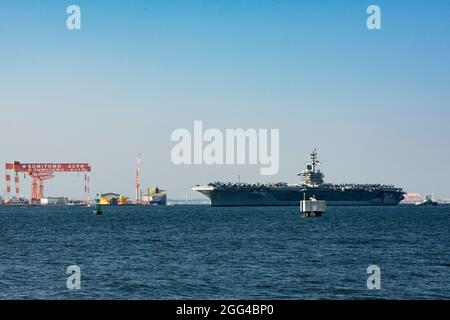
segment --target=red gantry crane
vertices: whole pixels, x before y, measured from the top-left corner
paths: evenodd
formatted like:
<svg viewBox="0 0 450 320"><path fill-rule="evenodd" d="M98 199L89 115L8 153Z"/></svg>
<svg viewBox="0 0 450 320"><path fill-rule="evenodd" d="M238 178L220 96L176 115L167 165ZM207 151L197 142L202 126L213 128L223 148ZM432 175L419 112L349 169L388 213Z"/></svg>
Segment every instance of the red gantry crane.
<svg viewBox="0 0 450 320"><path fill-rule="evenodd" d="M15 192L18 201L20 189L19 184L19 173L24 173L24 176L30 176L32 180L31 191L31 204L38 204L44 196L44 181L53 178L55 173L60 172L85 173L84 182L84 200L87 204L89 200L89 178L86 174L92 170L88 163L31 163L23 164L17 161L12 163L6 163L5 167L6 171L6 200L11 199L11 181L12 171L14 174Z"/></svg>

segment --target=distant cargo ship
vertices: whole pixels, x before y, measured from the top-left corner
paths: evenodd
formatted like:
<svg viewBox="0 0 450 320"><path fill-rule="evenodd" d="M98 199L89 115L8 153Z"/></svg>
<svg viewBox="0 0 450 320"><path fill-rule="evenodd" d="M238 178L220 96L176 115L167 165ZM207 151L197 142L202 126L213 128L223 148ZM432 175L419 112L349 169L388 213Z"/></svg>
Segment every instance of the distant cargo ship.
<svg viewBox="0 0 450 320"><path fill-rule="evenodd" d="M157 187L153 188L148 188L145 195L142 198L142 202L143 204L152 205L166 205L167 203L167 194L165 190L162 190Z"/></svg>
<svg viewBox="0 0 450 320"><path fill-rule="evenodd" d="M395 187L391 185L369 184L334 184L324 183L324 174L316 168L320 163L317 158L318 154L315 149L310 155L310 163L307 163L306 169L298 174L302 182L301 184L288 184L283 182L271 184L224 183L220 182L209 183L208 185L196 185L192 189L206 195L211 201L211 206L298 206L303 197L309 198L314 197L318 200L325 200L329 206L378 205L396 205L404 199L405 192L400 188Z"/></svg>
<svg viewBox="0 0 450 320"><path fill-rule="evenodd" d="M434 205L438 205L438 202L434 200L432 196L431 195L427 195L423 200L415 203L416 206L421 206Z"/></svg>

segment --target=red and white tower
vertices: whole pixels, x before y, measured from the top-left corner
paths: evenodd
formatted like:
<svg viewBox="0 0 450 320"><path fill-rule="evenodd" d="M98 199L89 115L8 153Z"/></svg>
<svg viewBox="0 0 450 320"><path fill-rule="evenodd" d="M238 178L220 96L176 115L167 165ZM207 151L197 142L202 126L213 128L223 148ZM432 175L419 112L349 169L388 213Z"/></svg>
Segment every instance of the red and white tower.
<svg viewBox="0 0 450 320"><path fill-rule="evenodd" d="M136 204L140 205L141 204L140 187L139 177L140 173L141 159L141 155L139 152L138 158L136 172L136 178L135 185L136 191L135 189L136 195Z"/></svg>

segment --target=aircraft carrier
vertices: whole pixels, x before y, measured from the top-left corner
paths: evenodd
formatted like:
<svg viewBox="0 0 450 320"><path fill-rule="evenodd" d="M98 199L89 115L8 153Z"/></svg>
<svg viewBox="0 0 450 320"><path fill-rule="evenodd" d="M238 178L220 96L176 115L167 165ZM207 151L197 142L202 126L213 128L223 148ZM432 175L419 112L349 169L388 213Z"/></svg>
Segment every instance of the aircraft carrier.
<svg viewBox="0 0 450 320"><path fill-rule="evenodd" d="M324 183L324 175L317 167L320 163L318 160L318 154L315 149L310 155L310 162L306 164L306 169L297 174L301 180L301 184L289 184L284 182L267 184L230 183L216 182L205 185L197 185L191 188L201 193L208 197L211 201L211 206L298 206L300 201L305 198L315 197L318 200L325 200L329 206L355 206L396 205L404 199L405 191L392 185L370 184L336 184Z"/></svg>

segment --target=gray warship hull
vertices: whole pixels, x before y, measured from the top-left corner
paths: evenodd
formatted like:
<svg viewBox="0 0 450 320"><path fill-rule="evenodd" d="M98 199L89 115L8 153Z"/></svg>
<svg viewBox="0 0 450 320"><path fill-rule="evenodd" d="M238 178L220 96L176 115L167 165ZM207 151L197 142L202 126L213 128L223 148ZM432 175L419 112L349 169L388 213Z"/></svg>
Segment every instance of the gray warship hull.
<svg viewBox="0 0 450 320"><path fill-rule="evenodd" d="M310 155L311 162L307 164L306 169L297 174L301 178L302 184L289 184L282 182L269 184L225 183L219 182L211 183L205 186L198 185L192 188L206 196L211 200L211 206L299 206L300 201L305 198L309 199L313 197L318 200L325 200L329 206L365 206L398 205L404 198L404 193L401 188L397 188L392 185L370 184L336 184L324 183L324 174L317 167L320 162L318 161L316 148Z"/></svg>
<svg viewBox="0 0 450 320"><path fill-rule="evenodd" d="M199 187L193 189L208 197L211 201L211 206L298 206L300 201L305 197L307 199L314 196L317 200L325 200L329 206L366 206L397 205L404 198L403 192L396 190L389 190L377 189L373 190L359 189L331 188L293 186L283 187L264 188L260 189L248 187Z"/></svg>

